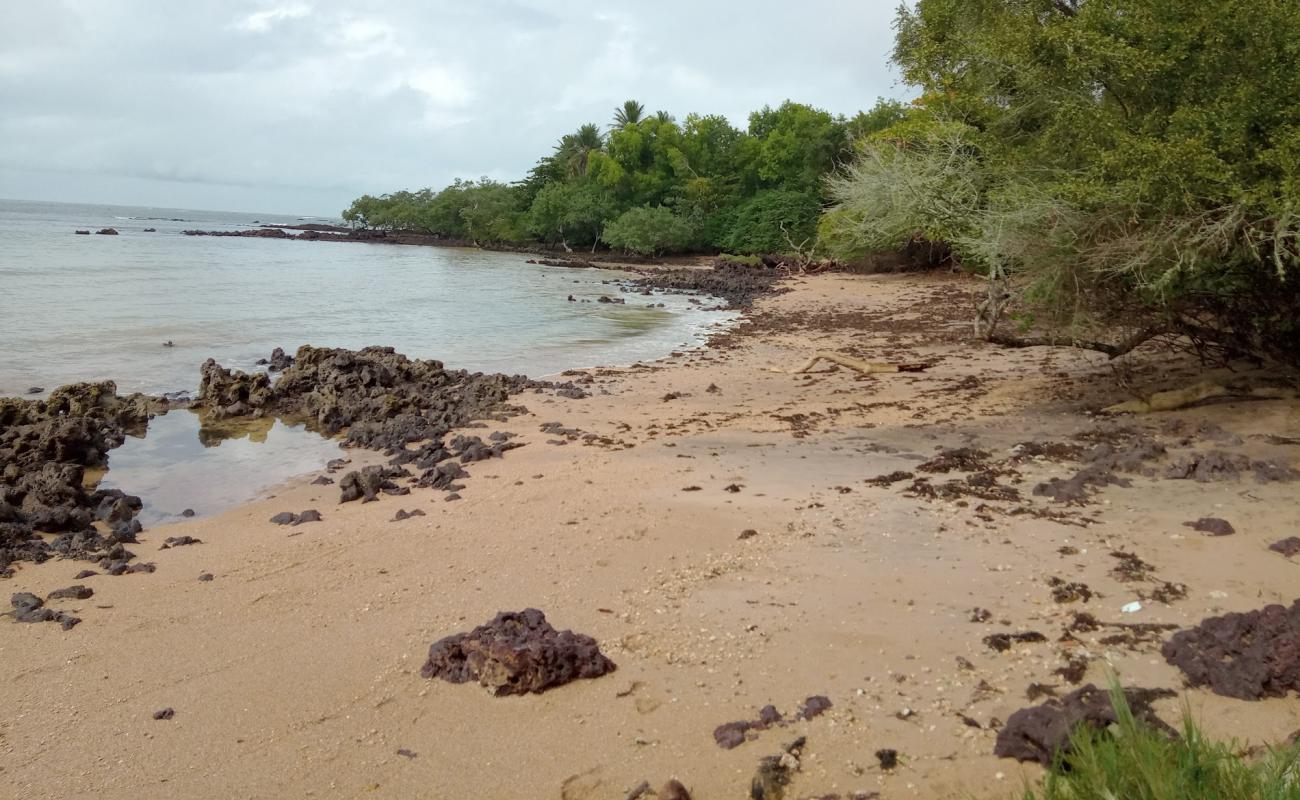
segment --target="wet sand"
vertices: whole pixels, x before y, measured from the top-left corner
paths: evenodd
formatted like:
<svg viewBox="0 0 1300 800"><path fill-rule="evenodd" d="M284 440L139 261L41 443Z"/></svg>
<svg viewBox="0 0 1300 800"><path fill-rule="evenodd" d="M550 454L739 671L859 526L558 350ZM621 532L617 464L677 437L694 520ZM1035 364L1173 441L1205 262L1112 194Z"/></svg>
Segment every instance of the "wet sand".
<svg viewBox="0 0 1300 800"><path fill-rule="evenodd" d="M209 519L148 528L134 549L157 573L85 579L93 599L50 603L85 620L68 633L51 624L0 624L0 797L224 797L621 798L641 782L679 778L697 798L744 798L759 760L806 735L803 764L786 797L880 791L882 798L1011 797L1040 770L992 756L996 724L1024 705L1031 683L1073 688L1056 670L1071 657L1088 656L1084 682L1104 682L1108 667L1131 686L1182 688L1155 643L1103 644L1108 628L1060 641L1075 612L1088 611L1104 622L1194 624L1207 615L1295 600L1300 564L1266 548L1300 527L1295 483L1199 482L1129 474L1131 487L1104 486L1088 505L1067 507L1030 494L1037 482L1076 473L1078 464L1028 457L1000 478L1021 500L909 496L910 480L877 487L866 480L903 470L941 484L960 475L917 472L940 448L979 447L1003 463L1019 441L1072 442L1077 434L1128 425L1159 439L1171 458L1215 448L1297 466L1300 448L1266 436L1300 437L1300 408L1292 401L1233 403L1102 422L1091 413L1126 396L1103 356L1062 349L1003 350L968 341L969 295L979 287L958 276L822 276L792 281L792 291L760 300L746 324L708 349L629 369L595 370L587 399L520 396L532 413L494 425L527 445L501 459L472 464L459 502L433 491L339 506L337 488L296 481L270 497ZM555 625L595 636L618 671L536 696L494 698L477 687L424 680L418 672L432 641L531 605ZM1175 723L1184 701L1212 733L1267 745L1300 728L1300 704L1293 698L1248 703L1192 689L1156 707ZM832 709L724 751L713 740L715 726L754 717L769 702L789 716L810 694L830 697ZM926 373L864 376L840 369L790 376L818 348L881 360L933 362ZM1187 381L1194 369L1181 359L1155 352L1139 358L1124 380L1160 389ZM43 594L70 584L84 562L21 564L8 589ZM1119 608L1169 583L1186 584L1186 597L1123 615ZM1154 572L1138 582L1114 572L1117 550L1137 554ZM1211 538L1182 524L1208 515L1231 521L1235 535ZM325 520L289 528L268 523L274 513L319 508ZM992 650L986 636L1039 631L1047 641ZM1088 586L1091 600L1055 601L1053 578ZM538 430L549 421L601 437L569 441ZM165 537L196 536L204 543L157 552ZM897 749L900 766L883 771L874 753ZM1019 508L1050 510L1058 519L1012 512ZM356 464L379 462L378 454L352 453ZM155 722L152 713L169 706L175 718ZM398 509L427 514L393 523ZM972 622L975 607L991 612L988 622Z"/></svg>

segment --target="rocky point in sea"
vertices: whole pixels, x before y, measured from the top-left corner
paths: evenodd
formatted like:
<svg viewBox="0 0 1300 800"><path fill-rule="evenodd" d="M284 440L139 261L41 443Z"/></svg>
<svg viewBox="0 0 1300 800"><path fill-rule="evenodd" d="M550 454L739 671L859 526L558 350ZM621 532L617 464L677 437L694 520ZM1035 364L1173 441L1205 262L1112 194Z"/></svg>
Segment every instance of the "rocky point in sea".
<svg viewBox="0 0 1300 800"><path fill-rule="evenodd" d="M12 564L21 561L42 562L57 556L94 561L111 575L128 572L133 554L124 547L135 542L141 527L135 517L142 506L140 498L115 490L87 489L84 471L106 467L109 451L121 445L128 433L142 433L150 417L167 410L168 401L137 394L118 396L113 381L74 384L57 388L45 399L0 398L0 575L12 575ZM97 521L105 524L107 534L94 526Z"/></svg>
<svg viewBox="0 0 1300 800"><path fill-rule="evenodd" d="M381 451L390 457L390 463L349 472L340 479L341 501L376 499L379 493L398 494L409 492L409 485L456 491L456 480L467 476L460 465L497 456L518 445L502 434L485 441L478 436L460 435L447 439L452 430L483 420L504 421L527 410L509 401L522 392L548 393L574 398L587 396L577 384L536 381L520 375L489 374L446 369L440 361L411 359L389 347L368 347L358 351L303 345L274 382L267 373L247 373L223 368L210 358L202 367L200 390L192 405L216 419L273 415L304 422L324 435L343 434L343 445ZM406 478L406 486L395 482Z"/></svg>

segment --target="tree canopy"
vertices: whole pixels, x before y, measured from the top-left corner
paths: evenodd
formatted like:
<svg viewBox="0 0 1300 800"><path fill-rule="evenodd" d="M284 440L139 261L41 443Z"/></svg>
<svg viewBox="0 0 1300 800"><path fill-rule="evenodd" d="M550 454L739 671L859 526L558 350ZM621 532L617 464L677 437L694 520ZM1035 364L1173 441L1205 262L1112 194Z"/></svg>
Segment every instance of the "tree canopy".
<svg viewBox="0 0 1300 800"><path fill-rule="evenodd" d="M428 189L357 198L342 216L352 224L387 229L404 229L481 244L537 242L565 247L609 246L646 254L687 251L754 253L787 250L790 238L799 243L815 235L817 215L827 197L824 178L851 155L853 137L889 124L901 111L897 103L880 102L874 110L851 119L790 101L754 112L743 131L721 115L689 114L680 122L665 110L647 114L644 104L632 99L615 109L608 131L591 122L560 138L520 182L508 185L488 180L458 181L439 191Z"/></svg>
<svg viewBox="0 0 1300 800"><path fill-rule="evenodd" d="M1022 314L1021 322L1048 323L1068 339L1092 329L1168 331L1235 353L1271 354L1300 362L1297 229L1300 223L1300 17L1289 0L1190 2L1170 0L922 0L900 10L894 60L921 96L893 122L862 137L855 161L828 183L834 205L821 225L824 237L842 256L924 240L942 242L961 264L990 278L981 328L991 336L1004 310Z"/></svg>

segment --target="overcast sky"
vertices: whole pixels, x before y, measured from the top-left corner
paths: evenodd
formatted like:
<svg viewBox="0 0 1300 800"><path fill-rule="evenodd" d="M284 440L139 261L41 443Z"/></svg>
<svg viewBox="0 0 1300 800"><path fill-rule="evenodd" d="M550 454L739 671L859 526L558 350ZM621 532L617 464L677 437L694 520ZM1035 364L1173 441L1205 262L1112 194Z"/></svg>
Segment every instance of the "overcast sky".
<svg viewBox="0 0 1300 800"><path fill-rule="evenodd" d="M563 134L588 121L608 123L614 106L631 97L681 118L690 112L721 113L743 128L749 111L790 98L850 116L882 96L908 98L888 62L896 0L651 0L594 3L551 0L234 1L230 0L34 0L8 3L0 25L0 197L308 214L335 215L360 193L443 185L456 176L516 180Z"/></svg>

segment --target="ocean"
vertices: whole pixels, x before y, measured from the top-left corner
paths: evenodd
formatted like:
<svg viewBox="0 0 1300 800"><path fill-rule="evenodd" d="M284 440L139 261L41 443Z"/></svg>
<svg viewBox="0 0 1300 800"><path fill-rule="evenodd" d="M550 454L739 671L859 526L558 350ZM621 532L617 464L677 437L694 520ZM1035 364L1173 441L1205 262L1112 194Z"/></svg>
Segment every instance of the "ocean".
<svg viewBox="0 0 1300 800"><path fill-rule="evenodd" d="M353 348L386 344L413 358L438 359L451 368L545 376L573 368L651 360L699 343L736 314L705 310L677 295L646 297L618 292L626 273L529 265L526 255L453 248L183 235L185 229L236 230L267 224L335 223L339 220L266 214L0 200L0 395L16 395L78 381L114 380L120 393L195 391L204 359L249 371L277 346L292 354L301 344ZM172 412L141 440L132 440L112 453L104 484L146 496L145 523L162 520L186 507L205 514L251 498L269 486L312 469L339 453L334 443L281 423L270 434L224 447L210 436L200 437L197 414ZM592 302L602 295L627 298L624 305ZM106 226L119 231L117 236L93 234ZM222 482L219 495L201 487Z"/></svg>

